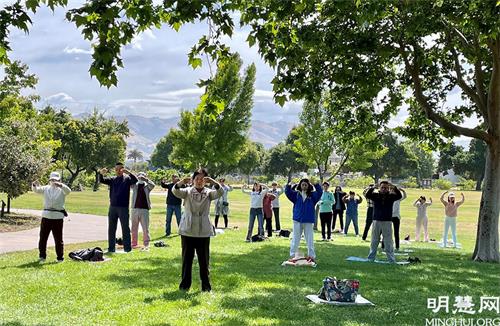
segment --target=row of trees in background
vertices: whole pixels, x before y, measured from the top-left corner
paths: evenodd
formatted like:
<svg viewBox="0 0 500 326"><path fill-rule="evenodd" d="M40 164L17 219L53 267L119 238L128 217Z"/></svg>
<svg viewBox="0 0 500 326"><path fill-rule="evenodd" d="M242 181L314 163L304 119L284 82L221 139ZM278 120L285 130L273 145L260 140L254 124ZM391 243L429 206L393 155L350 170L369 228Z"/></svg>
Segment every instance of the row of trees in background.
<svg viewBox="0 0 500 326"><path fill-rule="evenodd" d="M22 95L23 90L29 91L34 89L37 83L37 79L33 74L29 74L27 66L18 62L14 62L5 68L5 77L0 83L0 193L7 193L7 213L10 209L10 200L29 190L33 181L44 178L49 169L59 169L63 174L70 175L65 180L71 187L83 172L95 174L93 179L97 180L97 168L113 165L117 160L123 160L126 147L125 138L129 132L126 120L121 122L111 118L107 118L97 111L81 119L77 119L64 110L57 110L50 106L38 111L33 104L39 99L34 95ZM93 186L98 186L96 181Z"/></svg>

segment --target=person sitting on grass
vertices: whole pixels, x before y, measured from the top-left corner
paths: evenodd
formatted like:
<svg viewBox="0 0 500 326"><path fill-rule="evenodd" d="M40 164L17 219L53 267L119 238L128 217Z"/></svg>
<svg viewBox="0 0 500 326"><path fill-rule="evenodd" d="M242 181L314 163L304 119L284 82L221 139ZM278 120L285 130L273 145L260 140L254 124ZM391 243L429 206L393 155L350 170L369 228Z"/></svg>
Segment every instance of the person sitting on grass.
<svg viewBox="0 0 500 326"><path fill-rule="evenodd" d="M387 181L380 182L379 191L375 192L375 187L369 189L366 193L365 197L373 201L374 208L373 211L373 223L371 237L370 251L368 256L368 260L373 261L375 260L378 246L380 242L380 235L382 234L386 254L389 262L394 263L396 262L394 252L392 233L392 215L394 202L401 199L402 195L398 188L393 186ZM391 188L395 188L393 192L391 192Z"/></svg>
<svg viewBox="0 0 500 326"><path fill-rule="evenodd" d="M417 208L416 228L416 232L415 241L420 241L421 228L423 225L424 237L424 241L427 242L429 241L428 226L427 208L432 205L432 198L430 198L428 203L425 196L421 196L414 202L413 206Z"/></svg>
<svg viewBox="0 0 500 326"><path fill-rule="evenodd" d="M42 214L42 218L40 226L39 251L39 261L42 262L46 261L47 241L51 231L54 239L57 258L57 262L64 262L63 223L64 218L67 214L64 207L66 197L72 190L66 185L60 182L60 176L58 172L51 172L49 179L49 184L45 186L40 186L40 182L36 181L32 183L32 188L33 192L44 195L44 208Z"/></svg>
<svg viewBox="0 0 500 326"><path fill-rule="evenodd" d="M345 224L344 235L347 235L348 231L351 221L353 222L354 227L356 236L359 236L358 219L358 207L361 202L362 204L362 198L358 195L356 199L356 193L350 190L349 195L347 195L342 199L346 205L346 219Z"/></svg>
<svg viewBox="0 0 500 326"><path fill-rule="evenodd" d="M314 249L313 228L315 216L315 206L320 199L323 192L320 184L312 185L309 179L305 178L300 181L298 185L287 184L285 191L286 196L293 204L293 232L290 250L290 261L293 261L298 255L298 250L302 234L304 234L307 246L307 255L306 260L309 262L315 262L316 257Z"/></svg>
<svg viewBox="0 0 500 326"><path fill-rule="evenodd" d="M332 222L333 210L333 205L335 205L335 200L334 196L332 192L328 191L329 187L329 182L323 182L323 192L319 202L318 201L319 207L319 212L321 225L322 241L331 241L331 237L332 229L331 230ZM325 233L325 228L326 230L326 236Z"/></svg>
<svg viewBox="0 0 500 326"><path fill-rule="evenodd" d="M440 199L445 207L445 218L443 240L443 244L442 242L443 247L447 247L448 235L448 229L451 228L452 235L453 247L455 248L457 247L456 226L457 214L458 207L464 203L465 199L464 195L465 194L461 193L461 200L457 202L455 200L455 193L451 192L448 195L447 201L444 200L444 196L449 192L447 191L441 195Z"/></svg>
<svg viewBox="0 0 500 326"><path fill-rule="evenodd" d="M268 190L266 185L257 183L254 183L252 191L247 190L248 185L243 185L242 190L243 193L250 195L251 199L251 205L249 215L249 222L247 235L246 240L247 242L251 242L251 240L255 219L257 216L258 224L258 235L264 236L263 219L263 209L262 211L263 203L263 199L266 194Z"/></svg>
<svg viewBox="0 0 500 326"><path fill-rule="evenodd" d="M211 292L211 286L209 276L210 237L215 235L214 228L210 221L210 206L212 201L222 196L224 192L220 184L213 179L209 177L206 169L199 169L193 173L192 178L186 178L176 183L172 190L173 194L179 198L184 200L184 212L179 227L179 234L181 235L182 257L182 279L178 289L185 291L189 290L192 280L192 266L195 250L197 255L200 275L202 286L202 291L207 292ZM194 186L187 187L183 187L192 181ZM206 182L210 184L210 188L205 186Z"/></svg>

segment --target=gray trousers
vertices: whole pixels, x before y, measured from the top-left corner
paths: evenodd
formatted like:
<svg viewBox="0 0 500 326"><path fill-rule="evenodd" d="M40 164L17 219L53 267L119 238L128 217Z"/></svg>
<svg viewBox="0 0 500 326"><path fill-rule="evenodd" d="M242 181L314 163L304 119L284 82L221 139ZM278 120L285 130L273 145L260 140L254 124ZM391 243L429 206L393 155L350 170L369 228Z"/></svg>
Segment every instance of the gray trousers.
<svg viewBox="0 0 500 326"><path fill-rule="evenodd" d="M371 242L370 251L368 257L369 260L375 260L376 255L378 246L380 242L380 235L382 234L383 238L383 242L385 249L388 261L391 262L395 262L394 249L393 243L392 228L392 221L382 221L374 220L372 225Z"/></svg>

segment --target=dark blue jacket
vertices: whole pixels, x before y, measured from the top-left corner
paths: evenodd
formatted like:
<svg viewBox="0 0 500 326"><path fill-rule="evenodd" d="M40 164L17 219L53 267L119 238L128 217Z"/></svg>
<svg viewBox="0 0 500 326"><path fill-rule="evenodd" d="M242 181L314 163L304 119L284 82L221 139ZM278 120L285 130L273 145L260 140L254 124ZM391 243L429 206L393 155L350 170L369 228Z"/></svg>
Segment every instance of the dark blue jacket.
<svg viewBox="0 0 500 326"><path fill-rule="evenodd" d="M293 209L293 220L302 223L314 223L315 219L315 205L320 199L322 195L323 191L320 184L314 185L316 191L311 192L311 196L307 197L305 201L303 199L301 193L297 191L292 189L290 185L287 185L285 189L285 193L288 199L294 204Z"/></svg>
<svg viewBox="0 0 500 326"><path fill-rule="evenodd" d="M366 192L365 197L373 201L373 220L382 221L392 221L392 215L394 202L401 199L402 195L398 188L394 188L394 193L387 193L383 194L374 192L375 188L372 187Z"/></svg>
<svg viewBox="0 0 500 326"><path fill-rule="evenodd" d="M119 207L129 207L130 189L131 185L135 184L138 180L133 174L111 177L105 177L101 174L99 174L99 181L104 184L107 184L109 187L110 206Z"/></svg>

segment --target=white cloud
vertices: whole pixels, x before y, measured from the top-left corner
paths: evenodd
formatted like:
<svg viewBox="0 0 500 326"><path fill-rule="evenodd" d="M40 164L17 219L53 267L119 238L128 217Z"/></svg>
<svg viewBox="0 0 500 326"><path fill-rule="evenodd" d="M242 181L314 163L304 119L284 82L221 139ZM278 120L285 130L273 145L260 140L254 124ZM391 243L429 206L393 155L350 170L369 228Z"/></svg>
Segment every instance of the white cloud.
<svg viewBox="0 0 500 326"><path fill-rule="evenodd" d="M167 99L173 99L190 98L197 97L201 96L204 92L204 88L189 88L187 89L182 89L164 92L148 94L148 96L156 98Z"/></svg>
<svg viewBox="0 0 500 326"><path fill-rule="evenodd" d="M71 47L66 46L63 50L64 53L71 54L90 54L92 53L91 50L87 50L79 48L73 47L69 48Z"/></svg>
<svg viewBox="0 0 500 326"><path fill-rule="evenodd" d="M119 99L121 100L116 100L110 103L109 105L113 107L114 106L130 105L131 106L138 106L146 104L149 105L153 104L156 105L168 105L166 106L180 105L182 101L178 100L170 100L150 99Z"/></svg>
<svg viewBox="0 0 500 326"><path fill-rule="evenodd" d="M264 99L272 100L274 95L274 92L268 90L256 89L254 93L254 98L261 100Z"/></svg>
<svg viewBox="0 0 500 326"><path fill-rule="evenodd" d="M142 43L144 39L144 36L148 38L149 39L156 39L156 37L152 31L151 30L147 30L135 36L134 37L131 42L131 44L132 48L138 50L142 51L143 49Z"/></svg>
<svg viewBox="0 0 500 326"><path fill-rule="evenodd" d="M67 94L63 92L46 97L45 99L46 101L54 103L71 102L75 102L74 98Z"/></svg>

